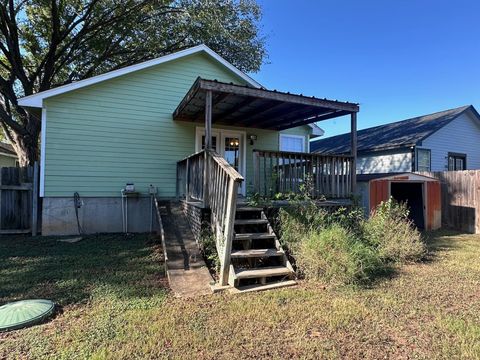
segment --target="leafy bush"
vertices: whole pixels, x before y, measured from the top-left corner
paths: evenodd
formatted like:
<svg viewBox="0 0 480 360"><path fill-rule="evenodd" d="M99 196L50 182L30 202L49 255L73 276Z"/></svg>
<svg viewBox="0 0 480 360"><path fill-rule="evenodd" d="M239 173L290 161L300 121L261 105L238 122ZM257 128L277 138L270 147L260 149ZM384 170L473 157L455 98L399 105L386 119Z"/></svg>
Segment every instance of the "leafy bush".
<svg viewBox="0 0 480 360"><path fill-rule="evenodd" d="M280 209L277 224L281 243L287 250L298 271L304 274L307 279L316 279L338 284L347 284L365 282L374 278L376 274L382 273L393 263L402 263L421 259L427 250L420 234L408 217L408 207L404 204L400 204L391 199L389 201L381 203L368 219L364 218L362 209L358 207L346 208L340 208L332 212L319 207L312 201L297 202L292 207Z"/></svg>
<svg viewBox="0 0 480 360"><path fill-rule="evenodd" d="M347 208L341 207L333 211L329 211L316 205L313 201L305 201L295 203L289 207L280 209L276 228L280 230L282 244L290 248L298 241L299 237L298 235L307 232L320 231L335 224L340 225L350 232L358 236L362 230L362 223L364 219L363 210L358 207Z"/></svg>
<svg viewBox="0 0 480 360"><path fill-rule="evenodd" d="M205 226L200 235L199 247L204 257L209 269L213 270L215 275L219 273L221 263L217 252L215 239L213 235L208 226Z"/></svg>
<svg viewBox="0 0 480 360"><path fill-rule="evenodd" d="M399 203L391 198L389 200L380 204L372 213L370 217L363 225L363 229L365 239L371 246L377 250L382 260L401 263L409 261L418 261L426 254L426 246L422 240L421 235L412 222L408 217L409 213L407 205L403 203Z"/></svg>
<svg viewBox="0 0 480 360"><path fill-rule="evenodd" d="M302 240L294 253L297 260L297 265L305 276L305 279L320 280L335 284L350 284L368 281L372 276L382 268L382 264L376 252L359 241L347 230L339 224L333 224L328 226L320 231L307 233Z"/></svg>

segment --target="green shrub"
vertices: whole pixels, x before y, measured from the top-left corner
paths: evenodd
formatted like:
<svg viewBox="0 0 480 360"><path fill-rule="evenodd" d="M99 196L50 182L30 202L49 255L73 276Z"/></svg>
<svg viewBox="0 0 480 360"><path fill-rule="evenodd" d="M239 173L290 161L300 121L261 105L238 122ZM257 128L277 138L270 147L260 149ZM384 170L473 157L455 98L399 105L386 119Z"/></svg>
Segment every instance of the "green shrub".
<svg viewBox="0 0 480 360"><path fill-rule="evenodd" d="M312 231L306 234L293 252L298 267L307 279L324 281L335 284L350 284L368 282L373 276L373 275L381 270L383 266L376 252L356 239L350 232L339 224L333 224L324 228L320 231Z"/></svg>
<svg viewBox="0 0 480 360"><path fill-rule="evenodd" d="M215 238L208 226L204 226L204 228L200 234L199 247L207 263L208 267L212 270L217 274L219 273L220 269L220 265L221 265L216 246Z"/></svg>
<svg viewBox="0 0 480 360"><path fill-rule="evenodd" d="M318 206L312 201L298 202L287 208L280 208L277 224L277 228L281 234L282 244L290 248L296 244L299 240L299 234L314 231L319 231L332 225L336 224L340 225L350 232L360 237L362 229L362 223L364 219L363 210L359 207L351 207L349 208L341 207L334 211L328 211Z"/></svg>
<svg viewBox="0 0 480 360"><path fill-rule="evenodd" d="M408 217L409 212L406 204L401 204L390 198L389 200L380 204L372 213L369 219L363 223L363 232L366 242L376 250L383 261L402 263L409 261L417 261L423 257L426 251L426 247L419 232Z"/></svg>

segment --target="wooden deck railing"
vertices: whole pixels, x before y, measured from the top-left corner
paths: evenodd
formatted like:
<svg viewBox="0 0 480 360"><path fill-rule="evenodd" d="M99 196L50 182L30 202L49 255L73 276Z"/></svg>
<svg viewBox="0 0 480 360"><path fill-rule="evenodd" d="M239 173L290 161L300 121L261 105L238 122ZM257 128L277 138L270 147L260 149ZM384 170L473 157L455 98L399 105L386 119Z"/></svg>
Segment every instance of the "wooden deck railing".
<svg viewBox="0 0 480 360"><path fill-rule="evenodd" d="M230 265L230 257L234 233L234 226L238 189L244 179L225 159L213 150L204 150L186 158L177 163L177 196L184 196L187 201L193 200L202 201L205 207L209 207L211 211L211 224L221 265L220 274L220 285L227 285Z"/></svg>
<svg viewBox="0 0 480 360"><path fill-rule="evenodd" d="M204 193L203 189L204 175L205 151L200 151L189 156L180 161L177 162L177 197L185 198L188 201L195 200L204 202Z"/></svg>
<svg viewBox="0 0 480 360"><path fill-rule="evenodd" d="M355 175L352 156L325 155L309 153L302 153L262 150L253 150L254 192L266 197L271 197L278 193L299 193L304 190L313 198L319 198L323 196L327 198L345 198L350 196L352 192L352 174Z"/></svg>

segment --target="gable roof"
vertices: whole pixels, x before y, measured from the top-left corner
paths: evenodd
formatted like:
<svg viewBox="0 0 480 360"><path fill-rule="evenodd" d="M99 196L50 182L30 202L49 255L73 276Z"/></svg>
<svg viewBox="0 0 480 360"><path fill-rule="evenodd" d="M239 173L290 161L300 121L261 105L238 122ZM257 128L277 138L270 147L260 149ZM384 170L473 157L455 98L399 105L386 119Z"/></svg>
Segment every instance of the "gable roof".
<svg viewBox="0 0 480 360"><path fill-rule="evenodd" d="M425 139L455 119L464 112L470 109L480 119L480 117L474 107L470 105L413 118L361 130L357 132L357 153L364 153L380 151L401 148L405 148L418 145ZM311 152L322 153L333 153L340 154L350 152L350 133L339 135L311 142Z"/></svg>
<svg viewBox="0 0 480 360"><path fill-rule="evenodd" d="M203 52L227 68L245 81L249 85L260 89L262 85L227 61L215 52L205 45L202 44L197 46L193 47L167 55L112 71L89 78L54 88L18 99L19 106L41 108L43 104L43 99L78 89L127 74L174 60L194 54Z"/></svg>
<svg viewBox="0 0 480 360"><path fill-rule="evenodd" d="M34 108L42 108L44 99L65 93L111 79L137 71L181 58L187 56L203 52L224 66L245 81L249 85L256 88L264 88L261 84L237 68L218 54L205 45L201 44L190 48L167 55L112 71L82 80L77 81L61 86L21 98L17 101L20 106ZM312 130L312 137L324 135L324 131L314 123L308 125Z"/></svg>

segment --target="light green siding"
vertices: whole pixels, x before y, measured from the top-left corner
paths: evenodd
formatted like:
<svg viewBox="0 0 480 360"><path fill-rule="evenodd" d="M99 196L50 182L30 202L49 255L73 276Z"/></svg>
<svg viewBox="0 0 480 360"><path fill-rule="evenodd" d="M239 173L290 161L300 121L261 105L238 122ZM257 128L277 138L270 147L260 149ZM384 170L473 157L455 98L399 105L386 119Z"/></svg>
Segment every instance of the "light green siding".
<svg viewBox="0 0 480 360"><path fill-rule="evenodd" d="M16 158L14 157L7 156L0 154L0 167L15 167L16 165Z"/></svg>
<svg viewBox="0 0 480 360"><path fill-rule="evenodd" d="M121 188L128 182L133 182L139 191L146 193L149 184L157 185L160 197L170 197L175 195L176 162L195 151L195 124L172 121L172 113L198 76L209 79L244 84L242 80L218 63L203 54L196 54L61 95L45 100L47 114L45 164L45 196L72 196L75 191L84 196L119 196ZM247 184L252 170L252 148L267 149L278 149L279 132L242 128L249 134L257 134L258 140L253 146L247 145ZM304 135L310 134L310 127L305 126L287 131Z"/></svg>

